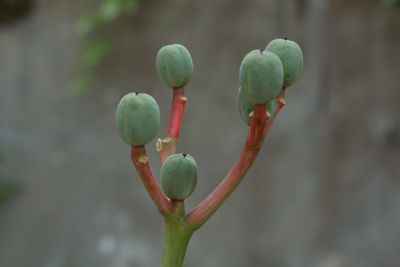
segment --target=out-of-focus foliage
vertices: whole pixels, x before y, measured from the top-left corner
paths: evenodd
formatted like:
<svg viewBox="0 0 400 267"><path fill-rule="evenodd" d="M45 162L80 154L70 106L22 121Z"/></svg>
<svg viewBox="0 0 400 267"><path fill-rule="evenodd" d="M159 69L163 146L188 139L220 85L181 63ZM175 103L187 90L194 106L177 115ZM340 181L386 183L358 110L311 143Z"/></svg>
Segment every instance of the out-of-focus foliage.
<svg viewBox="0 0 400 267"><path fill-rule="evenodd" d="M112 49L112 44L107 40L97 40L95 41L87 44L84 49L82 54L82 58L84 62L87 66L93 66L97 65L101 62L103 58L110 54L110 53Z"/></svg>
<svg viewBox="0 0 400 267"><path fill-rule="evenodd" d="M103 0L100 5L97 11L83 16L78 20L77 27L79 32L83 34L87 34L106 23L111 22L117 19L123 15L131 15L135 13L138 9L140 0Z"/></svg>
<svg viewBox="0 0 400 267"><path fill-rule="evenodd" d="M8 181L0 181L0 203L7 199L12 195L16 193L18 189L18 187L15 183Z"/></svg>
<svg viewBox="0 0 400 267"><path fill-rule="evenodd" d="M16 183L9 180L6 180L0 177L0 203L7 199L18 191L18 186ZM0 153L0 163L2 160L2 158Z"/></svg>
<svg viewBox="0 0 400 267"><path fill-rule="evenodd" d="M380 2L386 5L395 5L400 4L400 0L380 0Z"/></svg>
<svg viewBox="0 0 400 267"><path fill-rule="evenodd" d="M72 83L71 86L71 90L75 92L82 92L86 91L90 88L91 70L92 69L103 62L105 58L111 55L113 50L113 43L110 38L105 37L100 35L104 34L102 30L104 26L113 22L122 16L129 15L133 15L138 9L141 0L103 0L96 11L85 15L80 18L77 23L77 31L81 34L89 39L87 43L82 50L81 57L84 69ZM92 37L95 33L97 36Z"/></svg>

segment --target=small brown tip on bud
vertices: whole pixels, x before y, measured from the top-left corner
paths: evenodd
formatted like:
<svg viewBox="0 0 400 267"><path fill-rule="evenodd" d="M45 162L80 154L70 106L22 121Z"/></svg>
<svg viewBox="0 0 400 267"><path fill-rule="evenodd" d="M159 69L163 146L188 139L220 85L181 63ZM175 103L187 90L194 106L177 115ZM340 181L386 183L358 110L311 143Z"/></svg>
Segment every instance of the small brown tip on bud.
<svg viewBox="0 0 400 267"><path fill-rule="evenodd" d="M183 153L183 157L186 157L187 155L187 153Z"/></svg>
<svg viewBox="0 0 400 267"><path fill-rule="evenodd" d="M141 92L135 92L135 95L137 95Z"/></svg>
<svg viewBox="0 0 400 267"><path fill-rule="evenodd" d="M284 40L288 40L288 37L286 36L285 35Z"/></svg>

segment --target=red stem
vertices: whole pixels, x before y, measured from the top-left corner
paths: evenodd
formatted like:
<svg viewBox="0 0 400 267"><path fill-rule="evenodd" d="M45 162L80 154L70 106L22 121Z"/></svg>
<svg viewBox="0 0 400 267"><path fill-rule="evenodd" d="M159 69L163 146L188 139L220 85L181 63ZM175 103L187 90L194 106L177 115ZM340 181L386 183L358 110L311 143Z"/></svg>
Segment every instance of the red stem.
<svg viewBox="0 0 400 267"><path fill-rule="evenodd" d="M171 155L176 153L177 145L180 129L180 127L183 115L185 103L188 101L184 94L184 87L173 88L173 98L171 104L171 108L170 119L166 137L162 140L158 138L157 145L157 150L159 154L161 162L162 163Z"/></svg>
<svg viewBox="0 0 400 267"><path fill-rule="evenodd" d="M131 155L131 159L148 193L162 215L165 216L173 212L175 207L170 203L168 199L163 193L159 187L153 175L144 145L140 146L132 146Z"/></svg>
<svg viewBox="0 0 400 267"><path fill-rule="evenodd" d="M249 131L246 142L238 159L235 164L224 179L212 193L188 214L184 220L195 229L197 229L206 222L230 195L242 180L257 156L264 138L263 132L265 124L268 119L268 117L265 104L255 104L254 111Z"/></svg>
<svg viewBox="0 0 400 267"><path fill-rule="evenodd" d="M286 104L284 98L285 94L285 90L284 86L281 90L281 91L277 98L277 109L275 113L274 117L267 125L264 130L264 134L263 132L264 137L267 135L271 127L280 111L285 105Z"/></svg>
<svg viewBox="0 0 400 267"><path fill-rule="evenodd" d="M180 127L185 105L187 99L184 95L184 90L183 86L178 88L174 88L173 91L173 98L171 104L171 111L169 125L167 133L167 137L170 137L176 139L179 137Z"/></svg>

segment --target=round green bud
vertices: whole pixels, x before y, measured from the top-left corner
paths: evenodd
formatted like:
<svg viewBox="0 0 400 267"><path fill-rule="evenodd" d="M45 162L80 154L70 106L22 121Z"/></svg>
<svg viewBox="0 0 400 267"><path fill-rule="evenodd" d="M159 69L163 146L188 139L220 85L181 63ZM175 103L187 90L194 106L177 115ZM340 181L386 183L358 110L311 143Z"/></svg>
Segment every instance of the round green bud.
<svg viewBox="0 0 400 267"><path fill-rule="evenodd" d="M283 85L283 69L281 61L278 56L269 52L258 50L253 50L246 55L241 63L239 75L239 81L244 93L249 101L255 104L260 104L269 102L277 97Z"/></svg>
<svg viewBox="0 0 400 267"><path fill-rule="evenodd" d="M116 121L119 133L124 142L131 145L138 146L146 144L153 140L158 131L160 122L160 113L158 105L154 98L147 94L143 93L129 93L121 99L118 105L116 115Z"/></svg>
<svg viewBox="0 0 400 267"><path fill-rule="evenodd" d="M246 124L250 125L251 122L250 113L254 111L254 104L249 101L244 94L242 88L241 90L241 86L238 91L238 104L239 110L241 117L244 121ZM271 115L271 117L267 120L267 124L272 121L272 120L275 115L277 108L277 100L276 98L271 101L267 103L267 110Z"/></svg>
<svg viewBox="0 0 400 267"><path fill-rule="evenodd" d="M162 47L157 54L156 63L157 70L160 78L164 84L171 88L182 87L186 85L190 80L192 76L193 72L193 64L191 56L189 52L183 45L177 44L173 44Z"/></svg>
<svg viewBox="0 0 400 267"><path fill-rule="evenodd" d="M296 42L284 39L275 39L268 44L265 50L273 53L277 55L280 59L282 63L284 71L284 81L283 86L286 88L294 84L299 78L302 72L303 66L303 56L302 51L300 47Z"/></svg>
<svg viewBox="0 0 400 267"><path fill-rule="evenodd" d="M175 200L182 200L188 197L194 190L197 183L197 165L193 157L185 153L181 154L176 154L172 155L167 158L162 166L160 174L160 185L163 191L168 198Z"/></svg>

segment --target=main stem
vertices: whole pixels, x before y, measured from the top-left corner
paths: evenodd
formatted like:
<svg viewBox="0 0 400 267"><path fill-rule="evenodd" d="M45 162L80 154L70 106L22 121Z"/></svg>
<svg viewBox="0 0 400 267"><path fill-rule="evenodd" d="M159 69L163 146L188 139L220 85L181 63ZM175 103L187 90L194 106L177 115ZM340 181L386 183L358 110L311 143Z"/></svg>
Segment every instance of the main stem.
<svg viewBox="0 0 400 267"><path fill-rule="evenodd" d="M194 230L191 228L184 221L185 212L184 205L183 201L177 201L172 203L175 208L175 212L171 215L165 217L165 233L164 246L162 258L160 265L160 267L181 267L183 263L187 247Z"/></svg>

